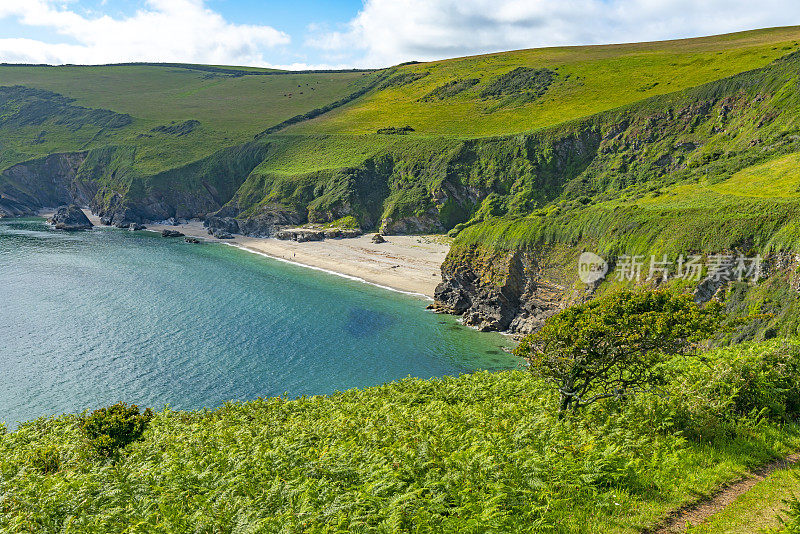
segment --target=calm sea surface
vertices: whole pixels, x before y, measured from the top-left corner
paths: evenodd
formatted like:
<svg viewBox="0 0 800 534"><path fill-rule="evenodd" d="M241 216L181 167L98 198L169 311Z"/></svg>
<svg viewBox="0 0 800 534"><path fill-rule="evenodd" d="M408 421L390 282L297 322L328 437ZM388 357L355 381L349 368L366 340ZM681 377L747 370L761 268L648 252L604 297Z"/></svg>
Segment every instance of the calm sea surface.
<svg viewBox="0 0 800 534"><path fill-rule="evenodd" d="M517 361L499 349L509 343L499 334L479 333L460 325L455 318L428 313L422 300L328 274L266 258L220 244L193 245L147 233L105 228L71 234L50 230L41 219L0 220L0 419L13 429L17 422L54 414L78 412L122 401L158 408L168 405L177 409L213 408L227 401L279 395L326 394L349 388L375 385L412 375L422 378L518 366Z"/></svg>

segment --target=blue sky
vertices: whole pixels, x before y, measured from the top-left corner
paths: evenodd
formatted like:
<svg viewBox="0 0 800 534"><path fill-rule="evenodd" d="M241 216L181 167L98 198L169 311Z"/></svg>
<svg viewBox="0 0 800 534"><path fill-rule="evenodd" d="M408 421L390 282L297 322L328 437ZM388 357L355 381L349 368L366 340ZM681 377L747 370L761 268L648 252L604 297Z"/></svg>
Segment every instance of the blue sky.
<svg viewBox="0 0 800 534"><path fill-rule="evenodd" d="M0 61L55 64L68 63L90 64L135 61L171 61L268 66L300 69L329 67L338 68L385 66L411 60L426 60L531 47L642 41L688 37L775 26L800 24L800 3L796 0L515 0L113 0L0 0Z"/></svg>

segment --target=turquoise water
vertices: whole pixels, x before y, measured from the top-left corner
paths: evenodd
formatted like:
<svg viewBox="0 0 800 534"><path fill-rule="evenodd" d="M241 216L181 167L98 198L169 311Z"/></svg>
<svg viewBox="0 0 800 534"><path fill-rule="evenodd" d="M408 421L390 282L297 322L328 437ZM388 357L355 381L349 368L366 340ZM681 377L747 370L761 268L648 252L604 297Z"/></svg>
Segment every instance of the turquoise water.
<svg viewBox="0 0 800 534"><path fill-rule="evenodd" d="M177 409L213 408L229 400L247 400L261 396L319 394L383 383L410 375L422 378L517 366L517 361L500 349L508 342L498 334L478 333L459 324L454 318L428 313L423 300L332 275L288 264L219 244L193 245L147 233L104 228L71 234L50 230L41 219L0 220L0 420L10 425L45 415L78 412L122 401L158 408L168 405Z"/></svg>

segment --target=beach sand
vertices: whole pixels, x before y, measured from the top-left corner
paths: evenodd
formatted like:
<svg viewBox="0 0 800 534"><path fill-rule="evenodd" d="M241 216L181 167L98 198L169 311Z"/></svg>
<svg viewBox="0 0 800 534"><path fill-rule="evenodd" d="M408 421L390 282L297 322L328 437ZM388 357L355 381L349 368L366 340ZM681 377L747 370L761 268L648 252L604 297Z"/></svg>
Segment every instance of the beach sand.
<svg viewBox="0 0 800 534"><path fill-rule="evenodd" d="M448 252L450 240L442 236L385 236L386 242L381 244L372 243L371 239L374 234L368 234L357 238L339 239L327 239L323 241L296 242L267 238L255 238L236 235L234 239L220 240L210 236L201 221L193 220L177 226L167 226L154 224L146 225L148 231L160 232L165 229L178 230L187 236L199 238L209 242L225 243L274 258L359 279L372 284L429 298L433 296L435 287L441 280L440 267ZM99 226L100 222L98 217L85 210L92 223Z"/></svg>

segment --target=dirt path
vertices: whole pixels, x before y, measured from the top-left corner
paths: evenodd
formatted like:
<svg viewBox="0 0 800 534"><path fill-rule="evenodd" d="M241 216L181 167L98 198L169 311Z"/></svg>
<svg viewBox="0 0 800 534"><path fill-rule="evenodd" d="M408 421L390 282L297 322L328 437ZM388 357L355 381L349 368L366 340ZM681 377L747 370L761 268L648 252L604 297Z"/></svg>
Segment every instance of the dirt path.
<svg viewBox="0 0 800 534"><path fill-rule="evenodd" d="M785 458L776 460L747 475L735 482L721 488L717 492L698 502L683 507L675 511L662 521L661 525L644 533L661 534L675 534L685 532L687 523L695 526L702 523L732 503L735 499L744 494L775 471L785 469L800 460L800 453L796 453Z"/></svg>

